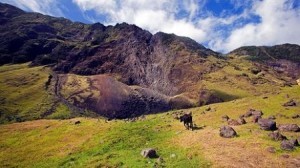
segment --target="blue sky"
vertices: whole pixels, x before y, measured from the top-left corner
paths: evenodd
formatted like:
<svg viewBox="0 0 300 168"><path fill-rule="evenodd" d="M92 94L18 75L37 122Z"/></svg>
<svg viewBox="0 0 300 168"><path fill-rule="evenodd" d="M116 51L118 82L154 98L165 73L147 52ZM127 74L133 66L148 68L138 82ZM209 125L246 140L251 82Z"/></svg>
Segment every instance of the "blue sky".
<svg viewBox="0 0 300 168"><path fill-rule="evenodd" d="M64 17L74 21L78 21L86 23L92 23L99 22L108 25L113 25L117 23L124 22L136 25L153 33L161 31L189 37L211 49L225 53L241 46L250 45L272 45L286 43L300 44L300 0L0 0L0 1L14 5L27 11L32 11L54 16Z"/></svg>

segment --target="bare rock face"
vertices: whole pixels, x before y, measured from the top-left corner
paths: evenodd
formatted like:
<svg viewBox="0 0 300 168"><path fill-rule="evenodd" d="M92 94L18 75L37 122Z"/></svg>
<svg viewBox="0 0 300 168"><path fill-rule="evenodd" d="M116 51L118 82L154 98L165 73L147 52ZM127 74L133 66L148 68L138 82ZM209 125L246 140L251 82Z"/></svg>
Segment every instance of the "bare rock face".
<svg viewBox="0 0 300 168"><path fill-rule="evenodd" d="M273 132L267 135L270 137L270 138L276 141L278 141L287 140L286 136L282 135L280 132L276 131Z"/></svg>
<svg viewBox="0 0 300 168"><path fill-rule="evenodd" d="M157 158L158 156L155 149L151 148L146 148L148 149L145 149L141 151L141 155L145 158Z"/></svg>
<svg viewBox="0 0 300 168"><path fill-rule="evenodd" d="M232 138L238 135L237 134L236 132L232 127L228 126L222 126L220 129L220 136L226 138Z"/></svg>
<svg viewBox="0 0 300 168"><path fill-rule="evenodd" d="M268 119L259 119L258 122L259 125L262 130L267 130L267 131L271 130L275 130L277 129L276 126L276 122L272 120Z"/></svg>
<svg viewBox="0 0 300 168"><path fill-rule="evenodd" d="M300 130L299 126L296 124L280 124L279 126L278 124L278 129L281 131L298 132L300 131Z"/></svg>

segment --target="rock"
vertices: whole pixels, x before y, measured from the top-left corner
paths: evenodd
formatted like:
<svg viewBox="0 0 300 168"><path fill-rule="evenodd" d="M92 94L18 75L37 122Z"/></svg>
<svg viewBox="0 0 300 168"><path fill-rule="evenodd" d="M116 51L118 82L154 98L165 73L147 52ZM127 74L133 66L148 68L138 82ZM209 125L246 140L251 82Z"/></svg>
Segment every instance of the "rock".
<svg viewBox="0 0 300 168"><path fill-rule="evenodd" d="M294 146L299 146L299 143L297 139L290 139L290 142L294 144Z"/></svg>
<svg viewBox="0 0 300 168"><path fill-rule="evenodd" d="M145 158L154 158L158 157L155 149L151 148L147 148L147 149L142 150L141 155Z"/></svg>
<svg viewBox="0 0 300 168"><path fill-rule="evenodd" d="M228 121L229 119L230 118L226 115L222 116L222 118L223 121Z"/></svg>
<svg viewBox="0 0 300 168"><path fill-rule="evenodd" d="M285 136L281 134L279 133L281 132L275 131L267 135L269 136L269 137L274 140L277 141L287 140L286 136Z"/></svg>
<svg viewBox="0 0 300 168"><path fill-rule="evenodd" d="M263 115L262 111L253 109L249 109L249 111L244 114L244 117L257 116L262 116Z"/></svg>
<svg viewBox="0 0 300 168"><path fill-rule="evenodd" d="M234 126L241 125L237 120L233 119L230 119L227 121L228 125Z"/></svg>
<svg viewBox="0 0 300 168"><path fill-rule="evenodd" d="M236 132L232 127L228 126L222 126L220 129L220 136L226 138L232 138L238 135L237 134Z"/></svg>
<svg viewBox="0 0 300 168"><path fill-rule="evenodd" d="M244 114L244 117L248 117L252 116L252 111L256 111L253 109L249 109L249 111Z"/></svg>
<svg viewBox="0 0 300 168"><path fill-rule="evenodd" d="M205 110L208 111L212 110L210 109L212 108L208 106Z"/></svg>
<svg viewBox="0 0 300 168"><path fill-rule="evenodd" d="M252 122L257 123L260 118L261 120L261 116L253 116L252 121Z"/></svg>
<svg viewBox="0 0 300 168"><path fill-rule="evenodd" d="M276 153L276 151L275 147L269 147L268 146L267 151L271 153Z"/></svg>
<svg viewBox="0 0 300 168"><path fill-rule="evenodd" d="M296 114L291 117L294 119L300 118L300 115L298 114Z"/></svg>
<svg viewBox="0 0 300 168"><path fill-rule="evenodd" d="M81 123L80 121L75 121L75 123L73 124L77 125Z"/></svg>
<svg viewBox="0 0 300 168"><path fill-rule="evenodd" d="M272 115L268 117L268 119L275 120L277 118L273 115Z"/></svg>
<svg viewBox="0 0 300 168"><path fill-rule="evenodd" d="M287 158L291 157L287 154L284 154L280 156L283 158Z"/></svg>
<svg viewBox="0 0 300 168"><path fill-rule="evenodd" d="M285 107L290 106L296 106L296 102L292 99L282 105Z"/></svg>
<svg viewBox="0 0 300 168"><path fill-rule="evenodd" d="M285 140L281 142L281 149L286 150L293 150L294 148L294 143L293 142L288 140Z"/></svg>
<svg viewBox="0 0 300 168"><path fill-rule="evenodd" d="M254 110L256 111L252 111L252 115L255 116L262 116L263 114L263 112L259 110Z"/></svg>
<svg viewBox="0 0 300 168"><path fill-rule="evenodd" d="M264 130L274 130L278 129L276 127L276 122L272 121L274 120L266 119L260 119L258 120L258 124L259 124L261 129Z"/></svg>
<svg viewBox="0 0 300 168"><path fill-rule="evenodd" d="M278 127L279 130L282 131L297 132L299 132L300 130L299 126L296 124L280 124Z"/></svg>
<svg viewBox="0 0 300 168"><path fill-rule="evenodd" d="M238 121L237 122L241 125L246 124L246 122L244 118L240 118L236 120Z"/></svg>

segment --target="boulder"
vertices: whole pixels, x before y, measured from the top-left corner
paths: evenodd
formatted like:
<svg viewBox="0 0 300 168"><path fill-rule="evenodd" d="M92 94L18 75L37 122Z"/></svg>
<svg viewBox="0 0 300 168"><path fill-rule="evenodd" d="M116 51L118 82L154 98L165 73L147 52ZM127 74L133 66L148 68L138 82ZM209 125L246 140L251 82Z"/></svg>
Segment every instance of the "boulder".
<svg viewBox="0 0 300 168"><path fill-rule="evenodd" d="M296 102L292 99L282 105L285 107L290 106L296 106Z"/></svg>
<svg viewBox="0 0 300 168"><path fill-rule="evenodd" d="M299 143L297 139L290 139L290 143L291 141L294 145L295 146L299 146Z"/></svg>
<svg viewBox="0 0 300 168"><path fill-rule="evenodd" d="M276 127L276 122L272 121L274 120L266 119L259 119L258 122L259 125L262 130L274 130L278 129Z"/></svg>
<svg viewBox="0 0 300 168"><path fill-rule="evenodd" d="M263 115L262 111L253 109L249 109L249 111L244 114L244 117L257 116L262 116Z"/></svg>
<svg viewBox="0 0 300 168"><path fill-rule="evenodd" d="M157 158L158 157L155 149L151 148L147 148L147 149L142 150L141 155L145 158Z"/></svg>
<svg viewBox="0 0 300 168"><path fill-rule="evenodd" d="M263 114L263 112L259 110L254 110L256 111L252 111L252 115L255 116L262 116Z"/></svg>
<svg viewBox="0 0 300 168"><path fill-rule="evenodd" d="M269 147L268 146L267 151L271 153L276 153L276 148L274 147Z"/></svg>
<svg viewBox="0 0 300 168"><path fill-rule="evenodd" d="M252 111L255 111L253 109L249 109L249 111L244 114L244 117L248 117L252 116Z"/></svg>
<svg viewBox="0 0 300 168"><path fill-rule="evenodd" d="M261 116L253 116L252 121L255 123L257 123L260 118L261 120Z"/></svg>
<svg viewBox="0 0 300 168"><path fill-rule="evenodd" d="M234 126L241 125L237 120L233 119L230 119L227 121L228 125Z"/></svg>
<svg viewBox="0 0 300 168"><path fill-rule="evenodd" d="M228 126L222 126L220 129L220 136L226 138L232 138L238 135L237 134L236 132L232 127Z"/></svg>
<svg viewBox="0 0 300 168"><path fill-rule="evenodd" d="M236 120L238 121L237 122L241 125L246 124L246 122L244 118L240 118Z"/></svg>
<svg viewBox="0 0 300 168"><path fill-rule="evenodd" d="M222 118L223 121L228 121L229 119L230 118L226 115L222 116Z"/></svg>
<svg viewBox="0 0 300 168"><path fill-rule="evenodd" d="M279 126L278 124L278 129L281 131L298 132L300 131L300 130L299 126L296 124L280 124Z"/></svg>
<svg viewBox="0 0 300 168"><path fill-rule="evenodd" d="M281 143L281 149L286 150L292 150L296 147L294 147L294 142L289 140L283 140Z"/></svg>
<svg viewBox="0 0 300 168"><path fill-rule="evenodd" d="M273 140L278 141L287 140L286 136L285 136L281 134L279 133L281 132L275 131L267 135Z"/></svg>

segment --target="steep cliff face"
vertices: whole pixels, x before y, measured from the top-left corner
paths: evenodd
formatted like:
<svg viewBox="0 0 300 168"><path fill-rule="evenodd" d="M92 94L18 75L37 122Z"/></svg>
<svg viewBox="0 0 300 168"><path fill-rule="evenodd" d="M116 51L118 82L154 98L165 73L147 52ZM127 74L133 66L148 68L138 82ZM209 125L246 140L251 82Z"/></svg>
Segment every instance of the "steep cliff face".
<svg viewBox="0 0 300 168"><path fill-rule="evenodd" d="M6 4L1 4L0 9L0 19L2 24L0 26L0 64L13 63L19 63L32 61L31 65L45 65L50 64L55 72L64 74L73 73L79 75L95 75L104 74L112 77L118 82L122 83L127 86L120 88L140 87L139 91L129 91L135 94L123 95L122 99L111 101L111 105L104 105L112 108L100 108L102 101L95 101L96 105L90 108L101 114L111 117L114 115L108 115L109 110L119 113L123 110L122 114L114 114L118 117L125 117L129 111L140 114L143 113L155 112L174 108L191 107L200 102L198 94L199 90L198 85L199 81L204 74L215 71L221 67L213 65L212 61L206 58L210 56L217 58L219 54L211 50L204 47L190 38L159 32L153 35L149 32L134 25L130 25L126 23L118 24L114 26L105 26L99 23L89 25L81 23L72 22L63 18L56 18L36 13L28 13ZM75 104L84 108L90 102L89 100L79 102L73 101L68 97L64 97ZM108 87L108 93L113 93L114 90L118 90L121 85L113 85ZM126 106L116 106L118 110L113 108L113 101L125 103L128 102ZM142 108L138 106L132 106L132 104L143 104L148 107L156 106L156 108ZM152 100L150 95L161 95L156 99L159 103ZM101 99L110 98L114 98L107 93L106 96L101 95ZM108 80L99 80L91 85L97 85ZM62 91L68 90L68 87L61 87ZM95 76L95 80L100 79ZM93 77L84 77L88 79ZM93 89L97 86L91 86ZM157 104L161 104L159 108Z"/></svg>

